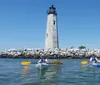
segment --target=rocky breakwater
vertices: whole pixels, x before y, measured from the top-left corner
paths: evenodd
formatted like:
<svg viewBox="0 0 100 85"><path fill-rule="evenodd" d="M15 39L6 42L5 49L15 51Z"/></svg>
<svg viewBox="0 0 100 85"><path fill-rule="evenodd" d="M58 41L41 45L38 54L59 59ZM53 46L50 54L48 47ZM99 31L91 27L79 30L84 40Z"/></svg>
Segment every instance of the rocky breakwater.
<svg viewBox="0 0 100 85"><path fill-rule="evenodd" d="M77 58L81 59L82 58L90 58L91 55L94 54L98 57L100 57L100 50L96 49L88 49L84 48L86 49L71 48L67 48L63 49L65 48L57 49L47 49L49 50L41 49L32 49L26 48L28 49L16 49L18 50L14 49L10 49L4 52L1 52L0 54L0 58L32 58L37 59L41 57L39 56L42 56L52 59L60 58L58 59L65 58L73 58L73 59Z"/></svg>

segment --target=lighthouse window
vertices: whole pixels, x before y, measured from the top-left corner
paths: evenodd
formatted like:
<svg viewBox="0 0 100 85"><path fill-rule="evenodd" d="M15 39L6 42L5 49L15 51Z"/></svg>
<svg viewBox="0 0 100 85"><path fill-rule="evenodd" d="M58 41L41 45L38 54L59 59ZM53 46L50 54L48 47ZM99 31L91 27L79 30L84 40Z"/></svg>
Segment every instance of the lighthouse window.
<svg viewBox="0 0 100 85"><path fill-rule="evenodd" d="M55 21L53 21L54 26L55 25Z"/></svg>
<svg viewBox="0 0 100 85"><path fill-rule="evenodd" d="M47 36L48 38L48 34L47 32Z"/></svg>

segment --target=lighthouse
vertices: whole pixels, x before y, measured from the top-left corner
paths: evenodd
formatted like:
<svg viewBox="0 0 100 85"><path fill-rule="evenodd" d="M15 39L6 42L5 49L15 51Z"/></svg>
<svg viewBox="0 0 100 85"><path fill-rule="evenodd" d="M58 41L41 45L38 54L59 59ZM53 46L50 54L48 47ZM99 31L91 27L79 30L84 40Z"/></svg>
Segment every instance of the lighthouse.
<svg viewBox="0 0 100 85"><path fill-rule="evenodd" d="M58 34L58 30L57 21L57 15L56 8L52 5L53 6L49 7L49 9L47 13L47 25L46 32L46 36L45 39L46 37L45 42L45 49L52 49L59 48Z"/></svg>

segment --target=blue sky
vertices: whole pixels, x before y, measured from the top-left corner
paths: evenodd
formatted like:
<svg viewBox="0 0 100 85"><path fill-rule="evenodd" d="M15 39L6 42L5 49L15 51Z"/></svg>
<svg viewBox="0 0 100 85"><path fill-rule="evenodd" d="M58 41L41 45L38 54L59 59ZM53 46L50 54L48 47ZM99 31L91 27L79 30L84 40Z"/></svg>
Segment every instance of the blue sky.
<svg viewBox="0 0 100 85"><path fill-rule="evenodd" d="M100 32L100 0L0 0L0 51L11 48L23 48L27 47L32 48L44 48L45 42L46 23L47 21L47 14L46 12L48 9L52 4L56 7L58 15L57 16L58 20L59 44L60 48L68 48L72 46L77 47L81 45L83 45L87 47L88 48L95 48L100 49L100 38L99 40Z"/></svg>

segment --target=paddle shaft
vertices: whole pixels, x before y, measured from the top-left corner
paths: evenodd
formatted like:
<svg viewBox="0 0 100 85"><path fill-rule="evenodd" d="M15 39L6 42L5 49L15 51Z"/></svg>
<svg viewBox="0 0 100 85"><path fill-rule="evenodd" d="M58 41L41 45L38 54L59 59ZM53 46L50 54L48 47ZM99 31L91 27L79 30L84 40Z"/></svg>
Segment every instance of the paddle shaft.
<svg viewBox="0 0 100 85"><path fill-rule="evenodd" d="M28 65L33 64L37 64L37 62L33 62L25 61L20 63L23 65ZM52 62L50 63L46 63L49 64L64 64L61 62Z"/></svg>

